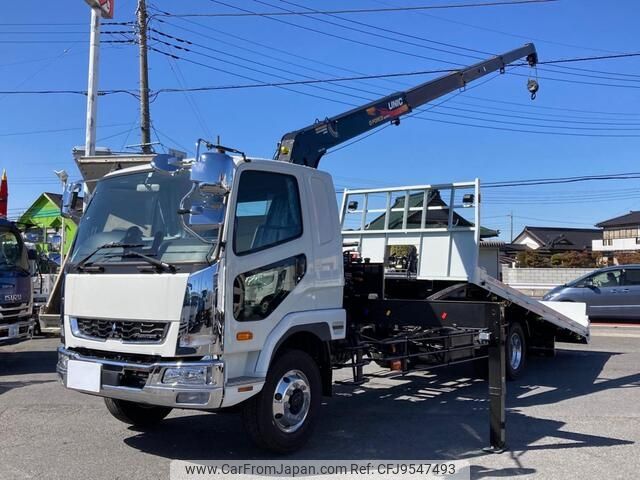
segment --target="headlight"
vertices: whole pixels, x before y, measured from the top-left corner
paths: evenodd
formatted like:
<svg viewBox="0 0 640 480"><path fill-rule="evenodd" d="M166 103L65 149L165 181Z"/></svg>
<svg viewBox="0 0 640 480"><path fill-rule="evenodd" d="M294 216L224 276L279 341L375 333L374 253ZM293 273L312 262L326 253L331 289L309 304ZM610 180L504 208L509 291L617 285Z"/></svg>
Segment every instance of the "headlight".
<svg viewBox="0 0 640 480"><path fill-rule="evenodd" d="M209 373L209 369L205 366L187 366L183 367L167 368L164 373L162 383L166 384L189 385L205 385L211 382L211 376Z"/></svg>

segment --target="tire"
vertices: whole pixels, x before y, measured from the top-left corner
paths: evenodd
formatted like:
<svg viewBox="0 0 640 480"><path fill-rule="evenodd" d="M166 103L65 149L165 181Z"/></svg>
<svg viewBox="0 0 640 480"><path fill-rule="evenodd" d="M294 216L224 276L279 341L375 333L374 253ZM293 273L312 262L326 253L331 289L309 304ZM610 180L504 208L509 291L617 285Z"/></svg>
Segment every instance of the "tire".
<svg viewBox="0 0 640 480"><path fill-rule="evenodd" d="M506 375L508 380L514 380L520 377L523 373L526 365L527 355L527 342L523 327L520 322L512 322L508 328L506 340Z"/></svg>
<svg viewBox="0 0 640 480"><path fill-rule="evenodd" d="M41 329L39 321L39 320L36 316L32 332L32 337L35 336L41 336Z"/></svg>
<svg viewBox="0 0 640 480"><path fill-rule="evenodd" d="M242 413L244 426L251 440L259 447L278 453L290 453L302 447L310 437L315 426L321 401L322 387L319 367L308 354L299 350L288 350L275 359L268 372L264 386L261 392L244 403Z"/></svg>
<svg viewBox="0 0 640 480"><path fill-rule="evenodd" d="M150 427L156 425L161 421L171 412L172 408L168 407L154 406L137 403L118 399L104 398L105 404L109 412L117 419L124 423L140 427Z"/></svg>

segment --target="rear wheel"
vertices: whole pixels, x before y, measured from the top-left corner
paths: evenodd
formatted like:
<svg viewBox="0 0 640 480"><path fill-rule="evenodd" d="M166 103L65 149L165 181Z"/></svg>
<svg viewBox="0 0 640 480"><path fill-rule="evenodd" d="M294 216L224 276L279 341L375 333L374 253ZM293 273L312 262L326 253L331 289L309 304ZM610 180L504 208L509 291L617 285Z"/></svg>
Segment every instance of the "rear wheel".
<svg viewBox="0 0 640 480"><path fill-rule="evenodd" d="M262 391L243 404L243 421L250 438L260 447L280 453L292 452L303 446L309 438L315 425L321 398L322 391L320 371L317 364L307 353L297 350L290 350L278 357L270 368Z"/></svg>
<svg viewBox="0 0 640 480"><path fill-rule="evenodd" d="M522 326L518 321L510 324L507 335L506 342L506 375L509 380L513 380L521 376L525 368L527 347L525 334Z"/></svg>
<svg viewBox="0 0 640 480"><path fill-rule="evenodd" d="M116 418L124 423L136 426L145 427L149 427L155 425L164 419L172 410L170 407L164 407L147 405L123 400L106 398L104 400L109 412Z"/></svg>

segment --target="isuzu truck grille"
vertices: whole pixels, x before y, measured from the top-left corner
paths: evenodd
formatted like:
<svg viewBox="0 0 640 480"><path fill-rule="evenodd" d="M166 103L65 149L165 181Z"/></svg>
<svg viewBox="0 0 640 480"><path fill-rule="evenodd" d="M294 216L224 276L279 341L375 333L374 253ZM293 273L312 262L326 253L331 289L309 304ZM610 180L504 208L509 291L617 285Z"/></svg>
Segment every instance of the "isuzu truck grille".
<svg viewBox="0 0 640 480"><path fill-rule="evenodd" d="M169 326L169 322L142 322L111 320L100 320L80 318L76 319L78 332L83 338L91 338L101 340L113 339L133 343L161 343L166 336Z"/></svg>

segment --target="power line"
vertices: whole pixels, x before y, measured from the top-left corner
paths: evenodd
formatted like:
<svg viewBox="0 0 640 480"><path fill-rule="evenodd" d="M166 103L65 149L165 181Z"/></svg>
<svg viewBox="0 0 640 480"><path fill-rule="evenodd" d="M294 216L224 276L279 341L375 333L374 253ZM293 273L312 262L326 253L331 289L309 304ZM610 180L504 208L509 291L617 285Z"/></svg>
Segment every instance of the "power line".
<svg viewBox="0 0 640 480"><path fill-rule="evenodd" d="M546 62L541 62L544 64L551 63L556 64L568 61L572 62L581 61L601 60L605 59L625 57L639 55L636 53L624 53L626 54L614 55L608 55L585 57L579 57L568 59L550 60ZM246 38L235 36L231 33L213 29L213 30L223 34L223 35L237 38L241 40L264 48L264 45L254 42L248 41ZM229 44L231 43L221 40L208 36L204 33L191 30L183 26L175 26L176 28L185 29L200 36L217 41L221 41L224 43ZM309 60L308 58L293 54L290 52L278 49L275 47L271 47L271 50L279 51L284 54L307 60ZM334 65L328 64L326 62L319 61L315 62L331 67L354 73L361 73ZM188 22L201 28L209 30L209 28L203 25L188 19L179 19L184 22ZM449 44L444 44L452 47L465 49L465 47ZM304 68L325 73L314 68L304 66ZM556 68L568 68L575 69L575 67L563 67L557 64ZM412 37L417 38L427 41L433 41L422 37ZM268 57L280 61L284 61L272 56L267 55ZM601 113L609 114L614 112L603 112ZM159 21L169 23L164 20L158 19ZM592 112L582 110L582 112L590 113ZM247 50L245 47L237 47ZM375 26L371 26L371 28L378 28ZM238 45L230 44L234 47ZM563 81L563 79L558 79L559 81ZM593 112L597 114L601 112ZM305 28L303 27L297 26L300 28ZM401 33L400 31L395 33ZM292 24L294 26L298 25ZM274 20L278 19L271 19Z"/></svg>
<svg viewBox="0 0 640 480"><path fill-rule="evenodd" d="M630 121L640 121L640 119L635 119L632 115L627 118L607 117L596 117L581 115L571 115L546 112L539 112L535 111L500 107L493 104L489 107L485 104L466 101L456 100L453 104L467 106L478 108L491 108L492 111L516 113L528 115L535 115L541 117L539 120L546 120L550 117L565 120L572 121L576 119L581 120L601 120L601 123L612 122L619 122L624 125ZM469 96L465 96L465 100L475 100L476 98ZM524 107L529 105L524 104L517 104ZM590 113L586 115L595 115ZM536 117L528 117L532 119ZM552 121L550 118L548 121Z"/></svg>
<svg viewBox="0 0 640 480"><path fill-rule="evenodd" d="M493 123L541 128L548 128L568 130L580 130L611 131L639 131L639 128L611 127L584 127L578 126L556 125L545 125L513 121L507 121L491 119L487 119L466 115L434 111L433 114L479 121L489 121ZM491 116L495 114L487 114ZM418 111L423 111L421 110L415 109Z"/></svg>
<svg viewBox="0 0 640 480"><path fill-rule="evenodd" d="M311 81L296 81L274 82L266 83L251 77L193 60L172 54L150 46L148 49L177 60L181 60L213 70L257 82L252 86L257 87L274 87L299 94L344 105L353 106L358 105L335 99L326 97L315 94L296 90L289 87L295 85L302 85ZM213 89L209 87L203 88L192 88L184 89L168 88L157 90L154 94L156 96L161 93L179 92L188 91L208 91Z"/></svg>
<svg viewBox="0 0 640 480"><path fill-rule="evenodd" d="M336 15L328 15L330 16L351 23L365 26L375 30L375 34L357 29L352 30L379 37L379 30L381 30L405 37L416 39L432 43L436 43L450 47L488 55L492 55L492 53L451 44L439 42L435 42L430 39L366 23L344 18ZM550 65L564 63L625 58L640 56L640 53L624 53L616 54L553 60L539 62L540 65ZM381 37L415 46L437 50L442 52L474 58L478 59L479 57L426 46L400 40L385 36ZM578 76L584 76L596 78L601 78L619 81L634 81L636 80L618 79L610 76L606 77L582 74ZM287 0L280 0L281 2L299 7L306 8L312 12L317 12L317 11ZM345 26L318 19L314 19L344 28ZM274 6L267 2L259 0L253 0L257 3ZM566 69L572 69L572 67L558 66L555 68ZM587 69L577 69L581 71L590 71ZM570 75L579 75L571 73L564 73ZM608 86L613 85L602 84ZM528 64L521 64L525 66Z"/></svg>
<svg viewBox="0 0 640 480"><path fill-rule="evenodd" d="M591 110L577 109L561 107L545 106L530 104L529 103L525 104L506 100L482 97L470 95L465 98L476 99L485 102L505 104L538 109L548 110L565 111L579 113L583 113L607 115L634 116L640 116L640 113L618 112L611 112Z"/></svg>
<svg viewBox="0 0 640 480"><path fill-rule="evenodd" d="M348 42L375 49L417 58L459 66L461 64L422 55L415 53L410 53L405 51L365 42L322 30L317 29L310 27L304 26L275 17L265 16L264 18L294 27L300 29L317 33L321 35L339 39ZM219 4L245 12L256 13L256 12L222 2L218 0L210 0L211 2ZM320 19L314 19L326 23L335 23Z"/></svg>
<svg viewBox="0 0 640 480"><path fill-rule="evenodd" d="M516 34L483 26L468 23L423 12L415 11L411 14L429 17L441 21L464 26L470 28L522 39L528 41L532 41L579 49L612 53L621 53L613 51L599 48L578 45L549 40L529 35ZM372 0L376 3L383 5L391 5L393 4L378 0Z"/></svg>
<svg viewBox="0 0 640 480"><path fill-rule="evenodd" d="M498 188L520 186L533 186L555 184L561 184L582 182L589 181L612 180L624 180L640 178L640 172L625 172L621 173L609 173L592 175L588 175L561 177L552 177L529 179L525 179L507 180L483 183L483 188Z"/></svg>
<svg viewBox="0 0 640 480"><path fill-rule="evenodd" d="M462 50L469 52L485 55L493 55L493 53L435 40L416 35L408 34L408 33L374 25L360 21L345 18L338 15L330 14L325 14L331 17L353 24L367 27L375 30L375 34L379 35L379 31L383 31L408 38L420 40L425 42ZM460 55L477 59L482 57L472 56L438 48L429 47L384 36L382 37L423 48L427 48L455 55ZM319 13L319 11L287 0L279 0L283 3L306 9L311 13ZM272 4L263 1L253 0L257 3L273 6ZM358 29L353 30L365 33ZM275 7L282 9L284 7ZM343 25L342 28L348 28Z"/></svg>
<svg viewBox="0 0 640 480"><path fill-rule="evenodd" d="M640 89L640 85L624 85L608 83L598 82L594 82L572 79L559 78L543 76L536 76L537 79L547 80L573 84L578 84L596 86L601 86L618 88L633 89ZM508 74L521 77L530 78L530 75L528 75L512 72ZM561 73L559 72L553 72L556 73Z"/></svg>
<svg viewBox="0 0 640 480"><path fill-rule="evenodd" d="M42 130L38 130L22 132L0 133L0 137L19 136L32 135L54 133L58 133L63 132L83 130L85 127L71 127L67 128L52 129ZM108 128L121 126L128 125L126 124L120 123L118 124L101 125L100 128Z"/></svg>
<svg viewBox="0 0 640 480"><path fill-rule="evenodd" d="M254 67L250 67L226 60L223 60L217 57L202 53L186 47L169 43L158 39L154 37L150 37L154 40L164 45L180 50L202 56L238 67L262 74L267 75L287 81L295 81L295 80L258 69ZM202 45L154 30L153 31L166 37L173 39L184 44L195 45L208 50L253 64L262 66L286 73L290 75L295 75L291 71L268 65L268 64L225 52ZM305 75L300 75L309 79L310 83L307 84L325 91L345 95L345 93L324 87L317 86L316 83L326 83ZM369 100L369 98L359 96L360 99ZM376 94L368 91L369 94Z"/></svg>
<svg viewBox="0 0 640 480"><path fill-rule="evenodd" d="M185 99L189 105L202 130L202 135L205 136L209 134L210 130L203 115L201 113L197 103L193 99L189 92L183 92ZM186 88L187 84L178 64L175 60L167 57L167 61L173 74L181 88Z"/></svg>
<svg viewBox="0 0 640 480"><path fill-rule="evenodd" d="M34 94L38 95L55 94L55 95L64 94L87 95L87 90L25 90L21 91L11 90L7 91L0 91L0 95L27 95ZM137 98L137 90L129 89L115 89L113 90L102 90L97 93L101 96L116 94L128 94Z"/></svg>
<svg viewBox="0 0 640 480"><path fill-rule="evenodd" d="M417 116L412 117L417 118L421 120L460 126L473 127L498 131L505 131L536 134L565 136L588 137L594 137L627 138L640 138L640 135L622 134L608 134L586 133L562 132L552 132L536 130L531 130L516 128L500 127L489 125L482 125L474 124L429 118Z"/></svg>
<svg viewBox="0 0 640 480"><path fill-rule="evenodd" d="M293 63L289 60L284 60L263 51L257 53L255 50L229 42L227 38L233 38L268 51L277 52L288 57L296 58L308 62L312 62L314 66L305 66L298 63L293 64L300 68L322 74L327 74L326 70L321 70L314 67L320 65L352 74L360 75L364 75L364 73L338 65L332 64L317 58L311 59L307 56L299 55L287 50L281 49L276 46L272 45L267 46L263 43L252 41L244 36L236 35L232 32L223 31L197 22L193 20L184 18L178 18L181 22L196 26L205 31L197 31L190 29L183 25L179 25L169 22L165 19L155 18L156 21L167 24L181 31L186 31L198 35L198 37L210 39L216 42L231 46L258 55L263 58L269 58L288 65ZM224 38L214 37L209 34L212 31L221 34ZM390 80L383 79L384 82L396 84Z"/></svg>
<svg viewBox="0 0 640 480"><path fill-rule="evenodd" d="M484 7L505 6L538 3L548 3L558 1L556 0L509 0L511 1L466 3L422 6L414 6L379 8L345 9L337 10L317 11L313 13L317 15L330 14L380 13L406 11L415 11L439 9L469 8ZM258 16L263 17L304 15L308 12L262 12L240 13L229 13L219 12L217 13L197 13L175 14L173 16L186 17L253 17Z"/></svg>
<svg viewBox="0 0 640 480"><path fill-rule="evenodd" d="M525 119L531 120L566 124L569 123L585 124L590 125L602 125L625 126L636 126L640 127L640 123L616 122L612 122L607 120L603 121L573 120L568 120L564 118L556 119L549 119L533 117L525 115L514 115L482 111L471 109L449 106L441 107L449 110L453 110L457 111L474 113L501 117Z"/></svg>
<svg viewBox="0 0 640 480"><path fill-rule="evenodd" d="M584 57L568 58L538 62L542 64L569 63L587 61L602 60L624 58L636 57L640 56L640 52L632 52L628 53L614 54L607 55Z"/></svg>

